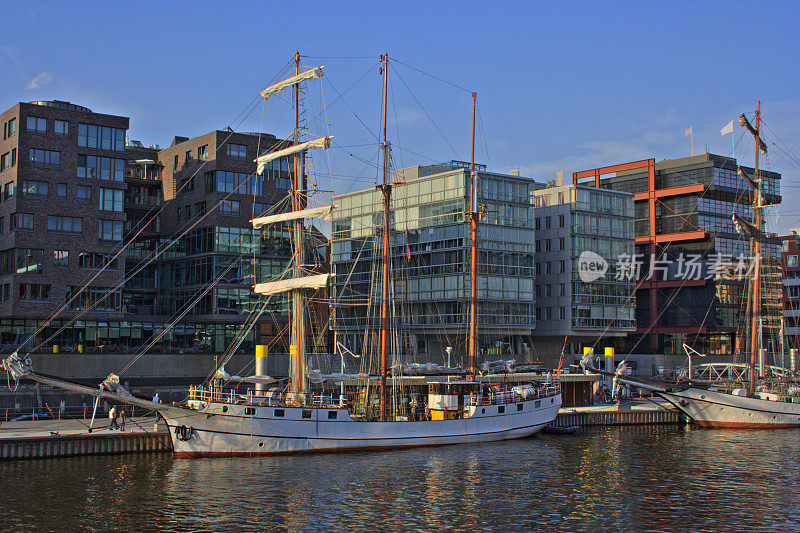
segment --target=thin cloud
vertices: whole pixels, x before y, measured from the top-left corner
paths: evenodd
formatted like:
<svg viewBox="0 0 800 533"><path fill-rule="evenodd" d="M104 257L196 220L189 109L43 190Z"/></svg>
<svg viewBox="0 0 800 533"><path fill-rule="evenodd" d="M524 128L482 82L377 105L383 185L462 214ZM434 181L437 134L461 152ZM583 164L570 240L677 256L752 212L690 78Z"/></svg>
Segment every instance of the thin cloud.
<svg viewBox="0 0 800 533"><path fill-rule="evenodd" d="M42 72L30 80L26 87L27 90L31 90L36 89L45 85L51 82L53 78L52 74L48 72Z"/></svg>

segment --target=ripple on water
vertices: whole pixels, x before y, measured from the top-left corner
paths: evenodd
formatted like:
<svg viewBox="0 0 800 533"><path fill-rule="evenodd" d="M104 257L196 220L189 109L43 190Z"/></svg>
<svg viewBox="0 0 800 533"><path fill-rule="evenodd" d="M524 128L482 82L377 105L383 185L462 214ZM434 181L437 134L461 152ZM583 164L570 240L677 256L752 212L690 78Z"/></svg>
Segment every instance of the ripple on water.
<svg viewBox="0 0 800 533"><path fill-rule="evenodd" d="M573 436L541 436L517 441L384 452L229 459L174 460L165 454L94 457L0 463L0 487L3 530L99 530L118 529L176 531L289 529L310 531L379 530L429 531L438 529L497 531L560 530L620 531L715 530L724 525L743 530L795 530L800 528L800 466L795 461L800 449L796 431L709 431L670 426L586 429Z"/></svg>

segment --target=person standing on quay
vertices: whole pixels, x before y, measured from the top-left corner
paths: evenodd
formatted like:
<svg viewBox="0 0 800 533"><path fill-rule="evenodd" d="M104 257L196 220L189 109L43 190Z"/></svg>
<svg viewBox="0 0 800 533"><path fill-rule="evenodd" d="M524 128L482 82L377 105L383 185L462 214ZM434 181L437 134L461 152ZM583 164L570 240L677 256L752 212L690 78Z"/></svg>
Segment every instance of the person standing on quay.
<svg viewBox="0 0 800 533"><path fill-rule="evenodd" d="M112 406L110 410L109 411L108 415L111 422L110 423L109 429L111 430L116 429L118 428L117 421L117 411L116 406Z"/></svg>
<svg viewBox="0 0 800 533"><path fill-rule="evenodd" d="M126 413L124 408L120 408L119 414L120 418L120 430L123 431L125 430L126 420Z"/></svg>

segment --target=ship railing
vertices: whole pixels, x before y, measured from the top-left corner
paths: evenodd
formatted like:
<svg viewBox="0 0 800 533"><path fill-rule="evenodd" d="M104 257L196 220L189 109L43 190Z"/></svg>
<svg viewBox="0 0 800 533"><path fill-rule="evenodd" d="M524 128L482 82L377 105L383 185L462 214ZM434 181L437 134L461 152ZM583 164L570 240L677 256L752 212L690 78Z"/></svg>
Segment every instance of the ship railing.
<svg viewBox="0 0 800 533"><path fill-rule="evenodd" d="M559 394L561 391L560 383L555 383L545 384L536 389L529 389L527 394L520 394L513 390L493 391L476 396L475 403L478 405L503 404L544 398Z"/></svg>

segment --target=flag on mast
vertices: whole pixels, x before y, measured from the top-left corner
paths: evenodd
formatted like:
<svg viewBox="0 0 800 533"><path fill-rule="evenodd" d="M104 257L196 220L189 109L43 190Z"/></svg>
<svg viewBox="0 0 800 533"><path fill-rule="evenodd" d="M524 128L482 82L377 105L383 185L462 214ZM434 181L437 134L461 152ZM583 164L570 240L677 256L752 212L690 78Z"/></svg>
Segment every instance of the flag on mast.
<svg viewBox="0 0 800 533"><path fill-rule="evenodd" d="M720 131L722 137L723 136L728 134L732 134L734 131L734 120L732 119L729 123L724 126Z"/></svg>
<svg viewBox="0 0 800 533"><path fill-rule="evenodd" d="M693 126L689 126L691 127L685 130L685 136L688 136L693 134Z"/></svg>

